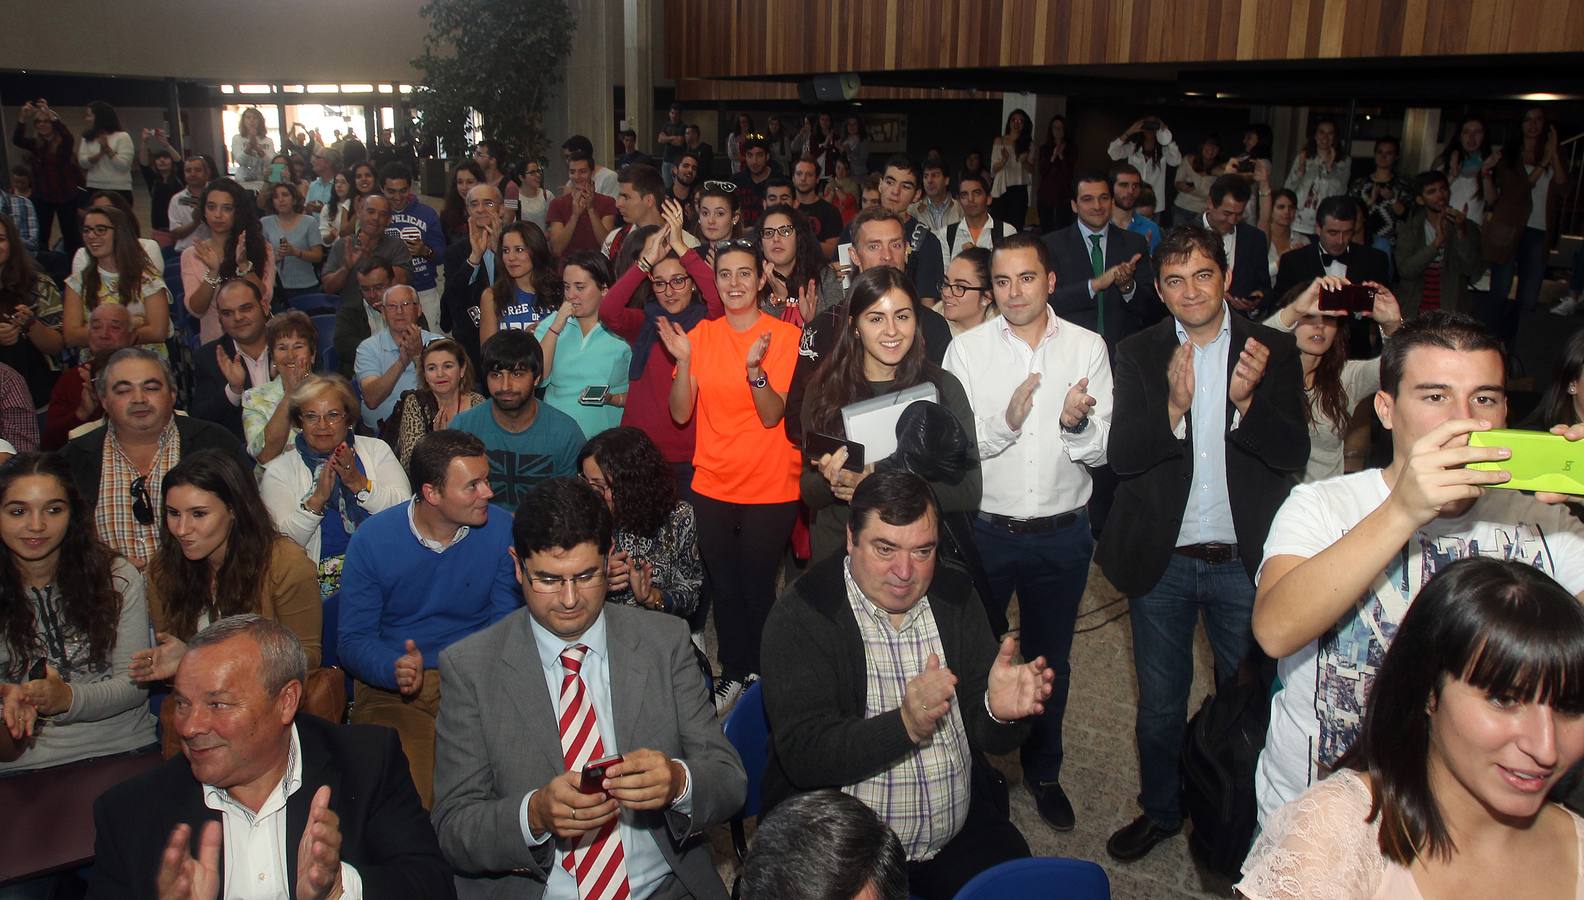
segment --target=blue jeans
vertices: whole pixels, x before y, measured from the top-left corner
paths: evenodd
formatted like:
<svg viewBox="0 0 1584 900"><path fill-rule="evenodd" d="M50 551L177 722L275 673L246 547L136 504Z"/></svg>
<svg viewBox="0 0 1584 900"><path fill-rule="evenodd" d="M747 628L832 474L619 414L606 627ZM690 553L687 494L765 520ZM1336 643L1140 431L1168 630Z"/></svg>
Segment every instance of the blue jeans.
<svg viewBox="0 0 1584 900"><path fill-rule="evenodd" d="M1063 758L1062 725L1070 682L1069 654L1077 611L1085 589L1094 544L1086 511L1080 509L1074 521L1063 527L1031 534L1013 534L976 517L974 521L974 537L990 582L992 606L1004 615L1014 589L1019 597L1021 655L1028 660L1043 655L1054 674L1052 692L1041 715L1032 721L1032 730L1020 753L1025 776L1035 782L1058 782Z"/></svg>
<svg viewBox="0 0 1584 900"><path fill-rule="evenodd" d="M1511 262L1494 264L1490 268L1490 292L1476 298L1476 311L1489 330L1504 342L1509 357L1514 354L1522 314L1533 311L1537 305L1545 272L1547 252L1547 235L1543 229L1525 228ZM1516 298L1509 302L1507 298L1515 277L1517 281Z"/></svg>
<svg viewBox="0 0 1584 900"><path fill-rule="evenodd" d="M1159 827L1173 828L1181 823L1180 752L1186 728L1188 696L1193 679L1194 629L1201 610L1214 656L1217 685L1229 678L1252 647L1251 618L1255 590L1240 560L1214 564L1174 553L1163 576L1152 591L1129 601L1139 696L1136 728L1141 774L1140 803L1146 815Z"/></svg>

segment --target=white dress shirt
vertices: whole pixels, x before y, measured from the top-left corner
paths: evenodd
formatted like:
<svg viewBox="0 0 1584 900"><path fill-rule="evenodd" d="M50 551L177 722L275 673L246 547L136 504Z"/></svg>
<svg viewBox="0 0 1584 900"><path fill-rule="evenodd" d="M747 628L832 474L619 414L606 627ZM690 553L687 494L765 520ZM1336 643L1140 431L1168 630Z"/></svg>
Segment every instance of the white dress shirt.
<svg viewBox="0 0 1584 900"><path fill-rule="evenodd" d="M1102 262L1102 272L1107 267L1104 262L1108 251L1108 237L1109 231L1107 227L1103 227L1097 231L1089 227L1081 220L1077 220L1077 225L1082 241L1085 258L1090 258L1093 243L1092 237L1096 236L1100 237L1099 246ZM1094 275L1085 280L1090 297L1095 298L1098 293L1093 284ZM1124 301L1130 301L1136 292L1136 280L1129 289L1122 292ZM1116 285L1120 291L1120 285Z"/></svg>
<svg viewBox="0 0 1584 900"><path fill-rule="evenodd" d="M1241 418L1234 407L1228 428L1229 364L1233 353L1241 353L1243 347L1231 348L1230 308L1223 302L1219 330L1206 346L1195 343L1193 356L1194 390L1189 415L1179 422L1175 433L1181 440L1192 427L1194 457L1192 487L1175 546L1186 546L1203 543L1237 543L1237 537L1230 505L1226 461L1226 432L1237 429ZM1180 321L1173 321L1179 345L1191 340Z"/></svg>
<svg viewBox="0 0 1584 900"><path fill-rule="evenodd" d="M983 482L981 511L1016 518L1037 518L1065 513L1085 505L1091 493L1091 477L1085 467L1105 464L1113 400L1113 383L1106 347L1100 335L1058 318L1046 308L1044 333L1034 349L1014 334L1003 315L958 336L948 348L943 367L962 382L975 416ZM1088 378L1087 392L1097 401L1082 429L1075 433L1063 430L1060 420L1068 391L1080 378ZM1042 374L1030 414L1018 431L1009 428L1005 413L1012 394L1031 373Z"/></svg>
<svg viewBox="0 0 1584 900"><path fill-rule="evenodd" d="M286 800L302 787L301 751L297 728L292 724L287 772L255 814L236 801L225 789L209 785L203 785L205 806L222 814L225 885L220 893L227 900L288 900L295 895L296 872L287 870ZM363 897L360 874L349 863L341 861L343 897L358 900Z"/></svg>
<svg viewBox="0 0 1584 900"><path fill-rule="evenodd" d="M1236 226L1234 226L1229 233L1221 235L1222 242L1226 258L1227 268L1224 279L1224 283L1229 289L1233 281L1233 273L1235 257L1236 239ZM1201 214L1201 223L1205 229L1214 233L1218 233L1210 223L1207 214Z"/></svg>
<svg viewBox="0 0 1584 900"><path fill-rule="evenodd" d="M530 618L530 626L553 708L556 704L566 672L559 658L562 652L576 643L588 647L579 671L594 712L605 756L610 756L636 748L619 743L616 736L610 686L606 620L601 615L579 639L570 642L556 637ZM620 810L617 833L621 841L631 898L647 898L672 871L657 842L661 838L649 830L635 827L637 814L630 810ZM561 865L565 852L558 840L543 895L544 900L579 900L576 879ZM529 804L536 791L531 791L523 799L519 809L519 823L524 840L530 846L539 846L552 838L552 834L534 835L529 822ZM685 762L677 760L686 772L684 789L669 808L690 816L692 776ZM546 729L554 729L554 721L545 723Z"/></svg>

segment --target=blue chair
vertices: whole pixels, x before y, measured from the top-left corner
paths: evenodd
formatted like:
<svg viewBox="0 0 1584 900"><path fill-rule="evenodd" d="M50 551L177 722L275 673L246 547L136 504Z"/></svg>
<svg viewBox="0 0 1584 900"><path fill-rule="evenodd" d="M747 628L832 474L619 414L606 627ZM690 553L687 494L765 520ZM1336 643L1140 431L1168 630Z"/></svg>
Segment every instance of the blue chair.
<svg viewBox="0 0 1584 900"><path fill-rule="evenodd" d="M1100 866L1090 861L1055 857L1034 857L1007 861L989 869L972 878L957 894L955 900L1057 900L1111 900L1108 876Z"/></svg>
<svg viewBox="0 0 1584 900"><path fill-rule="evenodd" d="M287 303L291 309L302 311L312 317L320 314L329 313L333 314L336 310L339 302L337 297L323 293L301 295L290 298Z"/></svg>
<svg viewBox="0 0 1584 900"><path fill-rule="evenodd" d="M734 848L740 861L744 858L747 848L744 821L748 818L758 816L762 808L761 784L767 764L770 738L761 682L756 681L742 693L723 724L723 730L740 757L746 772L747 784L743 806L730 821Z"/></svg>
<svg viewBox="0 0 1584 900"><path fill-rule="evenodd" d="M334 340L336 317L334 313L312 315L311 319L316 329L318 346L318 369L322 372L334 372L338 370L339 361L334 346Z"/></svg>

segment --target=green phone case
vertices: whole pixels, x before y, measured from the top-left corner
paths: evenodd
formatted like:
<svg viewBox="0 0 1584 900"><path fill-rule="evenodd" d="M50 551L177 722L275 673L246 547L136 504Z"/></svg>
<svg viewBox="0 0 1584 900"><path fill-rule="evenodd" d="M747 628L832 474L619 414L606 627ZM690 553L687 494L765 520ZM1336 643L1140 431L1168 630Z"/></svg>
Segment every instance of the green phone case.
<svg viewBox="0 0 1584 900"><path fill-rule="evenodd" d="M1508 482L1487 486L1507 489L1584 495L1584 442L1573 442L1547 432L1509 429L1470 433L1470 447L1506 447L1513 453L1507 461L1472 463L1468 468L1485 471L1503 470L1512 474Z"/></svg>

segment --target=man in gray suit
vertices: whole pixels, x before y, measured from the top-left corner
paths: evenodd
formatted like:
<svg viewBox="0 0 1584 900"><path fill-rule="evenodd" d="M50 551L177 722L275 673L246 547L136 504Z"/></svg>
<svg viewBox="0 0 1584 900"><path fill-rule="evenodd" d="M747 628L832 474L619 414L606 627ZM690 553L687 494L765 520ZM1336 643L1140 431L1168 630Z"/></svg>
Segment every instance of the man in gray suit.
<svg viewBox="0 0 1584 900"><path fill-rule="evenodd" d="M700 681L685 622L673 617L604 602L612 520L601 497L580 480L560 477L540 484L516 510L511 555L527 607L447 649L439 657L443 698L436 731L435 801L432 816L446 860L456 869L459 898L719 898L727 897L704 844L687 838L735 814L745 798L746 776L740 760L719 727ZM618 755L621 759L596 772L594 764Z"/></svg>

